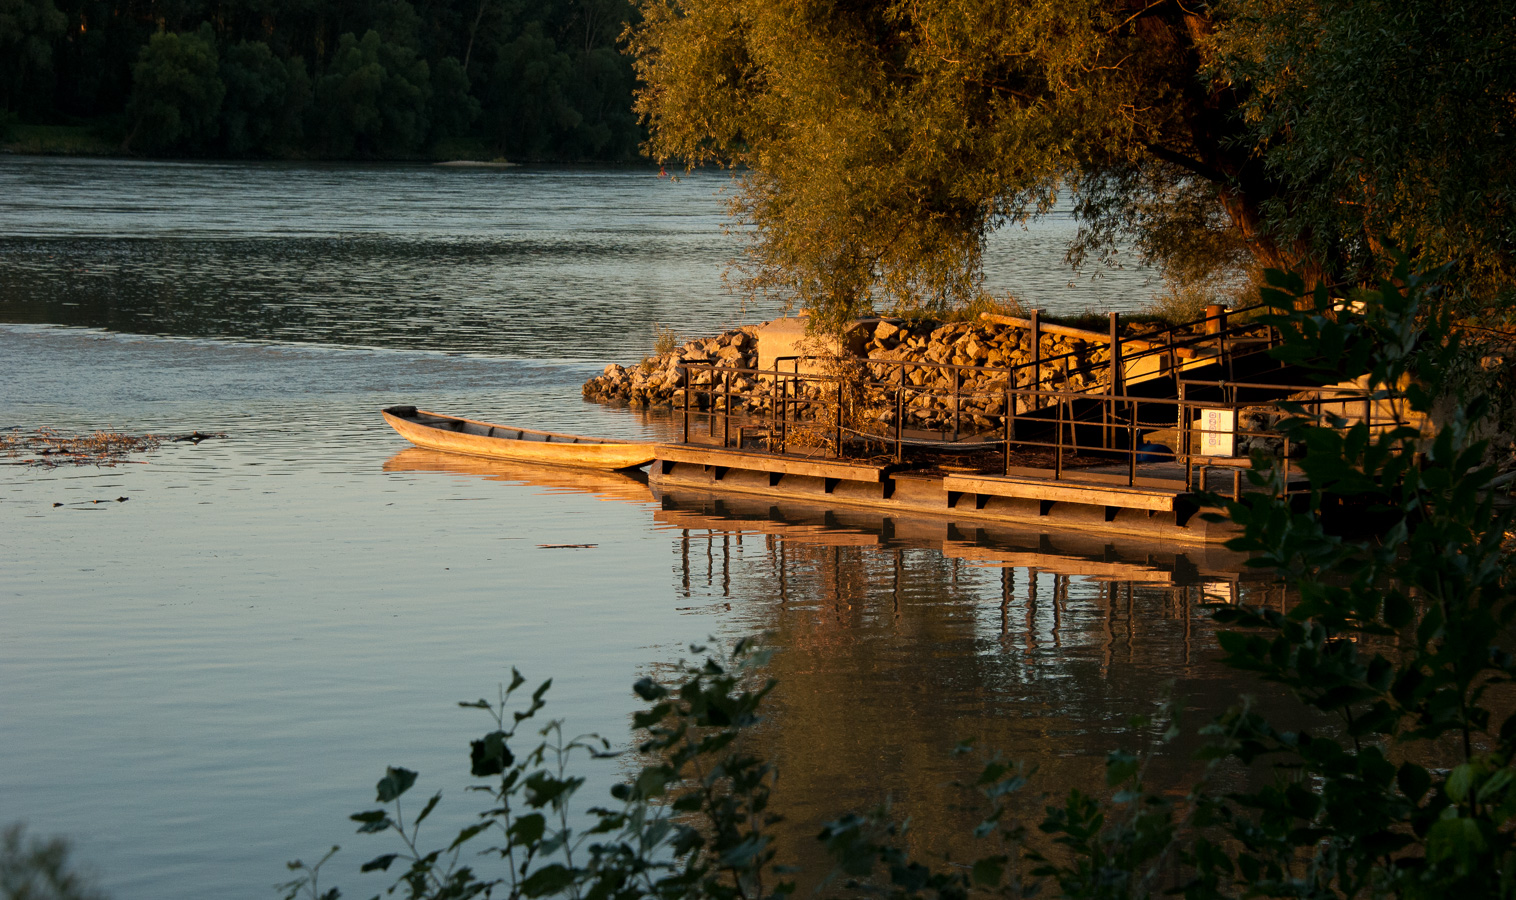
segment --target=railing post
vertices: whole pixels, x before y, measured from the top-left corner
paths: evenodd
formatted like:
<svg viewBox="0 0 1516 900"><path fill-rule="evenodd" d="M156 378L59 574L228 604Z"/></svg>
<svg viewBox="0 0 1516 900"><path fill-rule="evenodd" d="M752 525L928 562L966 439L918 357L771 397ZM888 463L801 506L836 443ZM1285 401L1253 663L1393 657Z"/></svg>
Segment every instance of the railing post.
<svg viewBox="0 0 1516 900"><path fill-rule="evenodd" d="M903 366L899 372L902 378L894 386L894 461L901 462L905 457L905 370Z"/></svg>
<svg viewBox="0 0 1516 900"><path fill-rule="evenodd" d="M1191 438L1189 422L1190 415L1186 397L1186 384L1181 379L1178 384L1179 389L1178 420L1176 424L1180 435L1180 449L1184 456L1186 469L1186 490L1193 490L1193 461L1191 453Z"/></svg>
<svg viewBox="0 0 1516 900"><path fill-rule="evenodd" d="M1014 421L1015 413L1012 383L1014 379L1013 369L1008 376L1005 389L1005 408L1003 416L1003 424L1005 433L1004 470L1003 475L1010 475L1012 450L1011 446L1014 436Z"/></svg>
<svg viewBox="0 0 1516 900"><path fill-rule="evenodd" d="M961 412L961 398L960 394L961 384L961 369L954 367L953 372L953 395L954 403L953 426L953 442L957 443L959 436Z"/></svg>
<svg viewBox="0 0 1516 900"><path fill-rule="evenodd" d="M1061 396L1055 399L1056 413L1055 450L1055 480L1061 480L1063 445L1063 428L1064 424L1063 413L1063 399Z"/></svg>
<svg viewBox="0 0 1516 900"><path fill-rule="evenodd" d="M1137 405L1135 399L1128 399L1130 419L1129 434L1129 487L1135 486L1137 460L1139 445L1137 430Z"/></svg>
<svg viewBox="0 0 1516 900"><path fill-rule="evenodd" d="M836 455L839 460L843 455L843 384L840 375L837 380L835 429L836 437Z"/></svg>
<svg viewBox="0 0 1516 900"><path fill-rule="evenodd" d="M730 444L730 431L732 407L731 402L731 379L732 373L729 367L723 367L723 449L728 448Z"/></svg>
<svg viewBox="0 0 1516 900"><path fill-rule="evenodd" d="M779 408L779 376L778 359L776 355L773 365L773 379L771 383L771 422L767 440L769 452L777 452L778 443L777 439L779 418L778 414Z"/></svg>
<svg viewBox="0 0 1516 900"><path fill-rule="evenodd" d="M1114 440L1117 418L1117 402L1115 398L1123 393L1124 369L1119 318L1119 313L1111 312L1109 316L1109 354L1110 376L1108 385L1110 397L1109 406L1111 423L1107 432L1108 442L1107 449L1114 449Z"/></svg>
<svg viewBox="0 0 1516 900"><path fill-rule="evenodd" d="M689 428L690 399L694 386L691 367L682 363L679 367L684 373L684 383L682 418L683 432L682 442L688 445L690 437Z"/></svg>
<svg viewBox="0 0 1516 900"><path fill-rule="evenodd" d="M1037 391L1041 391L1041 363L1040 340L1040 310L1034 309L1031 312L1031 330L1033 378L1032 388Z"/></svg>
<svg viewBox="0 0 1516 900"><path fill-rule="evenodd" d="M788 395L788 381L779 382L778 392L779 416L778 420L779 452L783 453L787 452ZM776 361L776 380L779 380Z"/></svg>
<svg viewBox="0 0 1516 900"><path fill-rule="evenodd" d="M1124 393L1124 365L1122 341L1120 327L1120 313L1110 312L1110 350L1112 371L1111 386L1112 395L1119 395Z"/></svg>

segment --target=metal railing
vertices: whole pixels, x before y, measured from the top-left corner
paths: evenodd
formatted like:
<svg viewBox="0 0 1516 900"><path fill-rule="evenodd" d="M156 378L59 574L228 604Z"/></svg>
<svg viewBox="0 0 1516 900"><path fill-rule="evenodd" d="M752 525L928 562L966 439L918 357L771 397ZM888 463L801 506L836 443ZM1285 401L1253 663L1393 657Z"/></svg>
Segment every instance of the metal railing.
<svg viewBox="0 0 1516 900"><path fill-rule="evenodd" d="M684 443L693 443L692 423L703 419L712 444L743 450L753 444L770 453L815 456L818 448L835 459L892 457L895 463L905 463L907 449L1001 450L1003 474L1014 474L1018 457L1041 451L1052 458L1044 474L1064 480L1075 460L1082 471L1103 460L1106 476L1123 461L1127 486L1137 485L1140 466L1166 463L1183 464L1185 488L1194 484L1196 470L1216 465L1218 457L1236 459L1236 441L1247 439L1251 449L1283 460L1287 486L1292 449L1286 434L1269 428L1241 427L1244 410L1263 417L1286 415L1276 402L1238 402L1234 396L1239 388L1288 394L1318 413L1359 404L1370 427L1393 427L1394 421L1375 421L1376 396L1363 389L1217 381L1179 381L1178 397L1150 397L1119 393L1014 386L1014 369L899 360L854 359L846 362L855 370L850 376L800 371L796 358L797 365L785 372L778 361L768 370L724 365L715 360L686 360L678 366L683 376L681 414ZM911 406L951 407L951 430L907 429L907 411ZM987 390L964 391L964 373L988 373L1002 379ZM974 431L964 430L964 397L994 397L999 403L974 408ZM1231 452L1195 444L1205 435L1230 434ZM1230 400L1192 399L1192 387L1231 390ZM1204 426L1202 416L1227 412L1231 424L1222 431ZM1157 446L1145 439L1155 431L1174 429L1171 446ZM907 374L914 369L932 374L914 385ZM1240 470L1234 474L1234 493L1240 492Z"/></svg>

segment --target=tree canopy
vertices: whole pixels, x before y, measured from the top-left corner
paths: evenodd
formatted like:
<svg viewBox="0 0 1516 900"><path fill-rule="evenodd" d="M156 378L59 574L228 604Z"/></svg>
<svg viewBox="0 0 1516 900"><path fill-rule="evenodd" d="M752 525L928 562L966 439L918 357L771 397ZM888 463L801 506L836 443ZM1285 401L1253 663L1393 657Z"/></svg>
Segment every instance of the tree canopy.
<svg viewBox="0 0 1516 900"><path fill-rule="evenodd" d="M361 4L343 0L145 0L0 0L0 118L35 124L89 124L123 142L133 154L365 158L406 158L460 155L520 159L615 160L635 157L643 134L632 110L633 65L616 43L634 11L628 0L387 0Z"/></svg>
<svg viewBox="0 0 1516 900"><path fill-rule="evenodd" d="M1390 241L1413 245L1482 274L1486 290L1509 282L1514 237L1507 133L1515 100L1508 49L1516 29L1516 0L1416 0L1408 4L1338 0L1014 0L898 0L882 3L745 0L642 0L642 22L630 36L642 80L637 107L650 126L652 155L693 165L720 163L742 171L736 212L756 229L745 275L754 291L778 290L824 313L851 314L881 305L948 304L975 295L984 236L993 228L1050 210L1058 195L1072 197L1082 228L1070 253L1075 261L1105 259L1124 243L1179 278L1197 279L1256 266L1302 266L1330 284L1361 280Z"/></svg>

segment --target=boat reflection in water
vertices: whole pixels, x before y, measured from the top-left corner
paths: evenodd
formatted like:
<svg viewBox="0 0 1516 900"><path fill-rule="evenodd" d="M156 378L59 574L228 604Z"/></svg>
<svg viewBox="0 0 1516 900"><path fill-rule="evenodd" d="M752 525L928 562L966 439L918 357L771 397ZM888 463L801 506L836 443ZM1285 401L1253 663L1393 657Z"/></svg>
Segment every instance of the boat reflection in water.
<svg viewBox="0 0 1516 900"><path fill-rule="evenodd" d="M813 874L829 866L814 837L823 823L848 810L867 810L888 798L899 815L912 818L912 850L929 855L953 851L960 859L980 810L964 807L973 797L952 783L972 783L983 758L950 752L964 738L1037 768L1026 796L1028 817L1039 816L1047 793L1102 790L1105 755L1161 734L1161 724L1133 732L1129 719L1173 699L1193 729L1247 693L1258 695L1265 711L1278 712L1267 690L1221 666L1206 602L1284 603L1281 591L1245 567L1246 556L1212 545L1142 543L1072 532L1042 532L813 506L795 502L650 488L625 476L512 466L407 450L385 467L450 471L649 504L650 525L671 535L673 600L686 615L704 619L670 640L766 634L775 650L767 673L779 680L754 748L776 760L782 773L772 806L786 819L780 827L783 857ZM1149 765L1147 784L1180 791L1197 771L1190 759L1194 744L1182 739Z"/></svg>
<svg viewBox="0 0 1516 900"><path fill-rule="evenodd" d="M545 488L544 493L578 493L593 494L604 500L632 503L652 503L656 500L647 485L645 476L635 470L626 474L617 471L548 466L502 461L413 447L400 451L384 463L383 471L395 473L437 473L479 477L485 480L521 484Z"/></svg>

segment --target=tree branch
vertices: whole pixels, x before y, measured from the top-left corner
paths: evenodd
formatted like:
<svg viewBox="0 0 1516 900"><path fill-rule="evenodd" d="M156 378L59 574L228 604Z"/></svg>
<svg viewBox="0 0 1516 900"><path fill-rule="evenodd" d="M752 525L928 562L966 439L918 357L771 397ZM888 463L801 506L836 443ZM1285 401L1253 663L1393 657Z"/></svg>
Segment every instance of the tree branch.
<svg viewBox="0 0 1516 900"><path fill-rule="evenodd" d="M1230 185L1233 180L1220 170L1178 152L1154 143L1147 143L1144 148L1151 154L1157 158L1181 167L1209 181L1219 184Z"/></svg>

